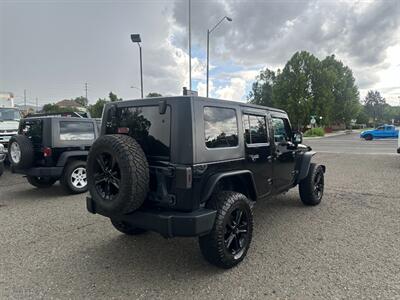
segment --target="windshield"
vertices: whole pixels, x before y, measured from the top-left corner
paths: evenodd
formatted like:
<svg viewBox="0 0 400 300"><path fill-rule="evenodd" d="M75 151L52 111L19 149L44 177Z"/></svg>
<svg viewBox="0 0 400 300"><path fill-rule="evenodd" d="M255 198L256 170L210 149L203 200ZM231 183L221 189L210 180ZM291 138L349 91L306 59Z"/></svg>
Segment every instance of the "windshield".
<svg viewBox="0 0 400 300"><path fill-rule="evenodd" d="M19 121L21 117L20 113L17 109L9 108L0 108L0 121L12 120L16 120Z"/></svg>

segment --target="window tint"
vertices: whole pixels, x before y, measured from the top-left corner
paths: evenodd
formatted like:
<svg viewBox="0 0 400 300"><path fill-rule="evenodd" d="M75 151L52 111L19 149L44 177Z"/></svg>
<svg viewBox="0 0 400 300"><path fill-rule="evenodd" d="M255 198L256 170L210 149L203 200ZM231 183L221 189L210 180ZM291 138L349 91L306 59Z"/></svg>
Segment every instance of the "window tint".
<svg viewBox="0 0 400 300"><path fill-rule="evenodd" d="M95 136L94 131L94 127L93 123L85 122L60 121L60 140L65 141L89 140L94 140Z"/></svg>
<svg viewBox="0 0 400 300"><path fill-rule="evenodd" d="M209 148L234 147L238 145L238 130L236 112L234 109L213 107L212 107L204 107L204 115L205 137L205 144Z"/></svg>
<svg viewBox="0 0 400 300"><path fill-rule="evenodd" d="M272 118L273 127L274 131L274 139L276 143L288 141L292 140L291 139L292 134L290 126L287 119L279 118Z"/></svg>
<svg viewBox="0 0 400 300"><path fill-rule="evenodd" d="M247 144L266 143L268 142L267 128L266 124L266 120L264 116L260 116L244 114L243 117L243 124L245 135L245 139Z"/></svg>
<svg viewBox="0 0 400 300"><path fill-rule="evenodd" d="M167 106L166 113L160 115L158 106L143 106L141 107L135 107L119 108L117 115L118 117L117 128L112 129L114 133L118 131L118 127L124 127L128 128L128 135L129 135L136 139L143 149L147 156L162 158L169 158L170 154L170 133L171 111L170 106Z"/></svg>

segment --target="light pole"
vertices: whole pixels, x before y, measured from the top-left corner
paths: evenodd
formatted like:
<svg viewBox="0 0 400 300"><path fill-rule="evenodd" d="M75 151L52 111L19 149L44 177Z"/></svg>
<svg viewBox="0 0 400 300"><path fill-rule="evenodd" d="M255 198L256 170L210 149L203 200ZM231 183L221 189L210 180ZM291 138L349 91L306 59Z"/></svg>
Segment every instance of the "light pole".
<svg viewBox="0 0 400 300"><path fill-rule="evenodd" d="M142 55L141 40L140 34L131 34L131 39L133 43L137 43L139 48L140 56L140 69L141 87L141 98L143 98L143 79L142 62Z"/></svg>
<svg viewBox="0 0 400 300"><path fill-rule="evenodd" d="M191 0L189 0L188 5L189 5L188 14L188 31L189 35L188 39L189 45L188 44L189 50L189 90L192 90L192 86L191 65Z"/></svg>
<svg viewBox="0 0 400 300"><path fill-rule="evenodd" d="M225 19L230 22L232 21L232 18L225 16L210 30L209 28L207 31L207 68L206 87L206 95L207 99L209 95L209 39L210 35Z"/></svg>

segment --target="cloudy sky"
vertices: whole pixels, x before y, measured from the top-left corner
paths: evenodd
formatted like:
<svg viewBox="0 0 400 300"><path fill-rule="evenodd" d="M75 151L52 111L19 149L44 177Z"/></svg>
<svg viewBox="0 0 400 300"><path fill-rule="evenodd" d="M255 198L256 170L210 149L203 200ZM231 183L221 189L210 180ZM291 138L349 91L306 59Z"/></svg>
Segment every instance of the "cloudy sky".
<svg viewBox="0 0 400 300"><path fill-rule="evenodd" d="M123 1L57 0L38 1L0 0L0 91L9 91L15 94L17 103L23 103L23 90L27 90L28 102L34 103L36 96L41 104L84 95L84 83L88 82L90 103L107 95L110 90L127 100L140 97L139 57L137 45L132 44L129 37L131 33L140 33L143 39L144 93L157 92L167 95L181 94L182 86L188 86L188 0L127 0ZM282 68L295 51L306 50L321 58L333 54L352 69L363 98L368 89L378 89L390 104L399 105L400 99L400 0L372 1L333 1L192 0L192 67L193 87L205 96L206 31L226 15L232 18L232 22L224 22L211 34L211 96L244 101L253 81L259 70L266 67L273 69Z"/></svg>

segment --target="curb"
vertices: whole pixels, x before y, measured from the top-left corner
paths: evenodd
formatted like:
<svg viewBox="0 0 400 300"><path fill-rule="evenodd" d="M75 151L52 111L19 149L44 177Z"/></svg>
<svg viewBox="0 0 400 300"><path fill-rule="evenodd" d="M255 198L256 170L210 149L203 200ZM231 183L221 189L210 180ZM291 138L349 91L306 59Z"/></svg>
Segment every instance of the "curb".
<svg viewBox="0 0 400 300"><path fill-rule="evenodd" d="M327 135L319 137L303 137L303 141L304 140L311 139L309 140L316 139L320 139L332 137L338 136L347 135L355 133L359 133L362 131L354 130L350 132L344 132L346 131L331 134L327 134Z"/></svg>

